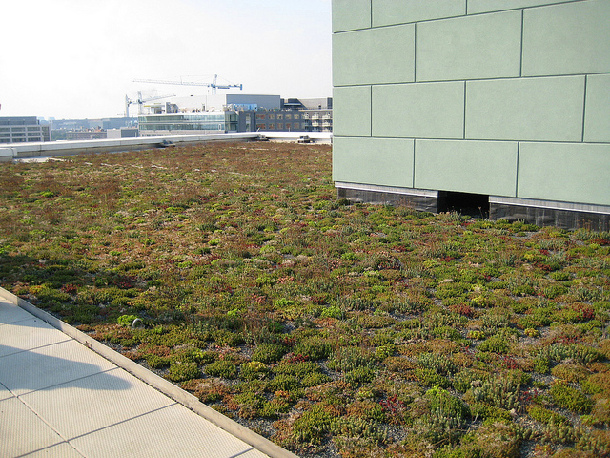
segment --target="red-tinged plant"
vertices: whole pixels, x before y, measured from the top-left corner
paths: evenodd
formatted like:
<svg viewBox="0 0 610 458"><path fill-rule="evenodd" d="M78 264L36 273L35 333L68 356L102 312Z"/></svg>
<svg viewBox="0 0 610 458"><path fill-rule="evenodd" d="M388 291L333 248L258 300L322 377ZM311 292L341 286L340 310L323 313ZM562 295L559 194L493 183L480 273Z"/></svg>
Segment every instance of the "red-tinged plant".
<svg viewBox="0 0 610 458"><path fill-rule="evenodd" d="M449 306L449 309L454 312L466 317L471 318L474 316L475 311L473 307L467 304L463 303L458 303L460 304L453 304Z"/></svg>
<svg viewBox="0 0 610 458"><path fill-rule="evenodd" d="M379 402L379 405L383 408L385 412L391 415L396 415L400 412L404 411L405 407L404 403L397 398L397 396L392 396L385 400Z"/></svg>
<svg viewBox="0 0 610 458"><path fill-rule="evenodd" d="M63 286L59 289L63 292L72 295L76 293L78 289L78 288L76 285L72 284L67 284Z"/></svg>

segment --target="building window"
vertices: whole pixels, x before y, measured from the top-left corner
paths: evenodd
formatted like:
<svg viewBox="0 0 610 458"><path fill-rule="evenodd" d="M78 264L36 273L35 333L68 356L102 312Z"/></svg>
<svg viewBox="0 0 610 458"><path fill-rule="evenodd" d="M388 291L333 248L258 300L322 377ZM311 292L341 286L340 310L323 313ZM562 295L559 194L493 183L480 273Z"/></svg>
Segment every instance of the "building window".
<svg viewBox="0 0 610 458"><path fill-rule="evenodd" d="M283 115L281 114L277 114L277 120L281 120L283 119Z"/></svg>
<svg viewBox="0 0 610 458"><path fill-rule="evenodd" d="M270 114L269 117L270 120L275 120L275 116L274 114Z"/></svg>
<svg viewBox="0 0 610 458"><path fill-rule="evenodd" d="M295 122L294 125L294 129L297 130L300 128L300 124L297 122Z"/></svg>
<svg viewBox="0 0 610 458"><path fill-rule="evenodd" d="M258 127L258 129L262 130L266 130L267 126L266 128L266 124L260 124L256 127Z"/></svg>
<svg viewBox="0 0 610 458"><path fill-rule="evenodd" d="M269 124L269 130L275 130L275 124Z"/></svg>
<svg viewBox="0 0 610 458"><path fill-rule="evenodd" d="M287 120L291 120L292 118L292 114L286 114L285 119Z"/></svg>
<svg viewBox="0 0 610 458"><path fill-rule="evenodd" d="M279 130L283 130L283 123L278 123L277 128Z"/></svg>
<svg viewBox="0 0 610 458"><path fill-rule="evenodd" d="M262 120L266 119L266 115L264 114L256 114L256 119L258 120Z"/></svg>
<svg viewBox="0 0 610 458"><path fill-rule="evenodd" d="M292 126L292 124L290 123L286 123L286 128L287 130L291 130Z"/></svg>

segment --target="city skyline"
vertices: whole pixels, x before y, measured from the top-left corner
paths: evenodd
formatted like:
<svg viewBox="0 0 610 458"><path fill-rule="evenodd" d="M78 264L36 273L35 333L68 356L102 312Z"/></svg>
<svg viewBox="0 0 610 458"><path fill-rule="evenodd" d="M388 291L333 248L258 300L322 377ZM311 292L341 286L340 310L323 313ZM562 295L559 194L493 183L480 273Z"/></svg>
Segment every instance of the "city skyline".
<svg viewBox="0 0 610 458"><path fill-rule="evenodd" d="M209 89L202 87L172 86L132 82L137 78L210 82L218 74L218 84L243 84L243 93L279 94L283 97L324 97L332 95L331 0L269 0L262 4L253 0L236 0L221 2L205 0L178 0L174 2L133 0L129 2L114 0L98 3L69 0L35 1L0 5L1 17L10 18L0 30L0 40L8 44L0 70L0 116L35 116L49 118L96 118L122 116L125 108L125 95L135 99L138 90L146 97L168 94L183 96L208 93Z"/></svg>

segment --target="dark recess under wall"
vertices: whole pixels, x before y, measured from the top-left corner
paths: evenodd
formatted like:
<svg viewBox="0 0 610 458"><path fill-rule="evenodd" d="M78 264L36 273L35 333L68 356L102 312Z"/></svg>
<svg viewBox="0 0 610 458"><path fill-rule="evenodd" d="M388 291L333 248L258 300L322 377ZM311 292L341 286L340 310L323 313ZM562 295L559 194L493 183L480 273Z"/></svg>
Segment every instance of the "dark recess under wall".
<svg viewBox="0 0 610 458"><path fill-rule="evenodd" d="M437 209L438 213L450 212L454 211L462 215L481 218L488 218L490 210L489 197L490 196L486 195L454 192L444 191L438 191L438 205Z"/></svg>

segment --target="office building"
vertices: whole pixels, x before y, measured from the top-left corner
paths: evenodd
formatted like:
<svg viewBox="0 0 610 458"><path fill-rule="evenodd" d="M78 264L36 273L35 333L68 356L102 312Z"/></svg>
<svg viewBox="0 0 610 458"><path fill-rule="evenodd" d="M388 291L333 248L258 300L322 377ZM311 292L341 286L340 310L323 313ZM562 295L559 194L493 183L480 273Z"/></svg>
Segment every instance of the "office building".
<svg viewBox="0 0 610 458"><path fill-rule="evenodd" d="M0 117L0 143L42 142L46 141L50 141L50 130L49 126L41 125L38 119L34 116L22 116L20 117Z"/></svg>

